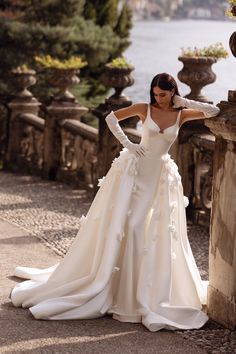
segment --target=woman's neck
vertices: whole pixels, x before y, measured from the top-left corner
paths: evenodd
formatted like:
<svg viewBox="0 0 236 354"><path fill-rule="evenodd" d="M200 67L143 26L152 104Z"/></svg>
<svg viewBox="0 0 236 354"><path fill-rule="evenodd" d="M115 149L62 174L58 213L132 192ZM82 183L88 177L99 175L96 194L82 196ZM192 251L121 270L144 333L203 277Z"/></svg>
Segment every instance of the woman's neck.
<svg viewBox="0 0 236 354"><path fill-rule="evenodd" d="M169 111L173 111L174 110L172 106L165 106L161 107L158 105L154 103L155 104L152 104L153 107L162 111L167 111L165 112Z"/></svg>

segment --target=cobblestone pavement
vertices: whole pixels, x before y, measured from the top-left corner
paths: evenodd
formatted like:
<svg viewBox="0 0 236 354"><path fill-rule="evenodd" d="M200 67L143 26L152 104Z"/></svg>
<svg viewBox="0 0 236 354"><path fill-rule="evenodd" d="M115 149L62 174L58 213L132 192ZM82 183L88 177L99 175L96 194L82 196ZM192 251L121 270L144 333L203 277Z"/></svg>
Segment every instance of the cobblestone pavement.
<svg viewBox="0 0 236 354"><path fill-rule="evenodd" d="M26 230L43 241L57 253L61 255L65 254L73 239L76 235L80 225L79 218L87 212L92 200L92 195L85 190L78 190L57 182L45 181L37 177L13 174L6 172L0 172L0 218ZM191 340L202 347L209 353L226 353L231 354L236 353L236 332L227 330L212 321L210 321L200 330L182 331L178 331L179 335ZM203 279L208 279L208 249L209 235L203 227L188 225L188 235L195 258Z"/></svg>

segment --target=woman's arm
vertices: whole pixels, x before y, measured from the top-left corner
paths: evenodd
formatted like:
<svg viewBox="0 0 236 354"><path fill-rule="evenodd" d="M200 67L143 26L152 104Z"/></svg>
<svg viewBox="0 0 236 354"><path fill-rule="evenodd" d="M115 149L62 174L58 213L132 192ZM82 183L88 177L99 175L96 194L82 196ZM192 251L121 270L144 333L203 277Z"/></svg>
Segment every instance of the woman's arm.
<svg viewBox="0 0 236 354"><path fill-rule="evenodd" d="M193 120L205 119L206 118L203 112L197 110L191 109L183 109L181 112L180 121L180 125L181 125L188 121Z"/></svg>
<svg viewBox="0 0 236 354"><path fill-rule="evenodd" d="M147 104L145 103L137 103L121 109L117 110L113 112L118 120L123 120L129 118L129 117L138 116L142 122L145 120L147 111Z"/></svg>
<svg viewBox="0 0 236 354"><path fill-rule="evenodd" d="M219 114L220 110L218 107L212 104L200 102L199 101L191 100L175 95L174 98L174 103L173 107L178 108L180 107L187 108L182 110L181 115L181 124L182 124L187 121L191 120L208 118L213 117Z"/></svg>
<svg viewBox="0 0 236 354"><path fill-rule="evenodd" d="M119 126L119 121L136 115L140 116L138 117L142 116L142 109L140 109L140 104L136 104L116 111L114 113L113 111L108 114L105 119L108 126L110 130L113 134L125 148L127 148L129 151L137 156L141 156L145 155L146 151L146 150L142 145L131 142L125 134L120 125Z"/></svg>

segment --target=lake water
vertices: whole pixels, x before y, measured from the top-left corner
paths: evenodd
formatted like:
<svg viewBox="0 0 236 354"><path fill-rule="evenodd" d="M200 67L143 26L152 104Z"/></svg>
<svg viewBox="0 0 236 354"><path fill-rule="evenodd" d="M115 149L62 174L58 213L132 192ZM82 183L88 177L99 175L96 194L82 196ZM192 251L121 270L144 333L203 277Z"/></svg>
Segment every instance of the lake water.
<svg viewBox="0 0 236 354"><path fill-rule="evenodd" d="M231 53L228 42L231 34L236 30L236 25L234 22L181 20L177 21L164 22L160 21L144 21L136 22L132 30L131 37L132 43L125 53L126 58L134 65L135 69L133 73L135 78L135 82L133 86L124 91L134 102L149 101L149 86L152 78L159 72L167 72L173 75L177 80L182 95L189 93L189 87L181 83L177 78L177 74L181 69L183 65L178 59L182 47L203 47L218 42L222 42L229 54L228 59L221 59L211 67L217 76L216 82L205 87L202 92L211 100L216 103L227 98L227 93L229 89L236 89L236 60Z"/></svg>

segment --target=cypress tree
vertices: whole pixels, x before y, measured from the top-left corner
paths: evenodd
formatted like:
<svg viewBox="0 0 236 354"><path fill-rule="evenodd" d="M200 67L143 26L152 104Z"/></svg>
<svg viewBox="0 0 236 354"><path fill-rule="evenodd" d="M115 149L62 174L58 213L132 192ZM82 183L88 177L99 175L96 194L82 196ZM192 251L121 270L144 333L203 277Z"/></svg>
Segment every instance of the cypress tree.
<svg viewBox="0 0 236 354"><path fill-rule="evenodd" d="M47 55L61 59L67 59L73 55L79 55L88 62L88 66L81 72L82 83L80 86L85 88L87 98L106 93L105 89L100 82L104 64L116 56L121 55L123 51L129 44L128 38L131 25L131 15L126 5L119 11L119 0L107 0L103 1L99 0L40 0L16 0L10 1L4 0L0 15L0 60L1 64L0 69L0 88L1 92L9 92L8 81L9 72L12 68L24 64L28 64L31 68L35 68L34 56ZM39 97L43 89L37 85L35 89ZM14 16L4 15L12 12Z"/></svg>

